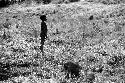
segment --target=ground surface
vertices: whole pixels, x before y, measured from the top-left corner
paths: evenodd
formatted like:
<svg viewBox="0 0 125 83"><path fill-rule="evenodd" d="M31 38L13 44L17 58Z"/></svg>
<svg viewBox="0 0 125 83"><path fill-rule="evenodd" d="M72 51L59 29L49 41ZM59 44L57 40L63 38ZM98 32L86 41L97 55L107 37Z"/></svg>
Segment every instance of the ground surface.
<svg viewBox="0 0 125 83"><path fill-rule="evenodd" d="M15 6L8 9L1 10L0 17L0 32L0 53L1 51L0 61L5 63L14 64L22 64L24 61L24 65L20 65L12 66L11 73L18 73L19 75L10 79L11 82L14 83L14 81L24 81L24 83L46 83L46 81L54 81L54 83L65 83L62 81L66 81L66 83L90 83L88 82L95 83L124 83L125 71L125 67L124 63L125 55L124 56L125 50L125 34L124 36L125 30L125 19L124 21L125 15L125 8L124 4L107 5L90 3L84 2L77 2L79 3L63 4L56 4L42 5L31 7L23 7ZM78 79L65 79L65 73L61 71L63 67L62 64L67 61L72 61L78 63L82 68L81 72L81 77ZM44 57L39 49L40 43L40 31L41 33L40 26L41 21L38 16L43 14L47 14L48 37L45 43L44 48ZM25 65L26 61L28 65ZM102 67L102 71L100 70Z"/></svg>

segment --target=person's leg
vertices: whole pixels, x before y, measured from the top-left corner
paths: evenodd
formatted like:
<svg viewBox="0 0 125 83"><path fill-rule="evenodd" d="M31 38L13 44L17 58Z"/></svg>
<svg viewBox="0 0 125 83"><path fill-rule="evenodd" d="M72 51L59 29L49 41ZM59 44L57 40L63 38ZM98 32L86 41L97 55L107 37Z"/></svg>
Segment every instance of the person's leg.
<svg viewBox="0 0 125 83"><path fill-rule="evenodd" d="M45 40L45 38L43 37L41 37L41 47L40 48L41 52L43 52L43 48Z"/></svg>
<svg viewBox="0 0 125 83"><path fill-rule="evenodd" d="M44 44L42 40L40 48L41 52L43 52L43 46Z"/></svg>
<svg viewBox="0 0 125 83"><path fill-rule="evenodd" d="M43 52L43 45L41 45L40 48L41 52Z"/></svg>

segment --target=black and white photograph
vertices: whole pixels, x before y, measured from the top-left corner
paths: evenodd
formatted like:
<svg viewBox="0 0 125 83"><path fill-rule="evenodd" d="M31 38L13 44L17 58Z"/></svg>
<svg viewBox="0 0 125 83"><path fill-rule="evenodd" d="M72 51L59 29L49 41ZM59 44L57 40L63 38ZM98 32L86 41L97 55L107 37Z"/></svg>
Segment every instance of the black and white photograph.
<svg viewBox="0 0 125 83"><path fill-rule="evenodd" d="M125 0L0 0L0 83L125 83L125 22Z"/></svg>

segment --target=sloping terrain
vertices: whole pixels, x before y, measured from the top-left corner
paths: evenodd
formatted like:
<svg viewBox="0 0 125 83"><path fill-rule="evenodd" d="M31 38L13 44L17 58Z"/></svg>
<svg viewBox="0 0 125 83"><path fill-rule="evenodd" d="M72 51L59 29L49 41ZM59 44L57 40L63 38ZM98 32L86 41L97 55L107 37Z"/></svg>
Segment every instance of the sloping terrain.
<svg viewBox="0 0 125 83"><path fill-rule="evenodd" d="M125 6L120 4L112 5L108 5L89 3L85 3L80 2L76 3L66 4L61 4L41 5L33 7L24 7L10 8L2 10L0 14L0 53L1 51L0 62L7 63L11 66L9 74L14 77L9 79L12 79L24 77L22 80L26 77L34 81L34 77L41 80L40 82L38 81L37 83L42 83L43 80L49 79L53 79L60 83L63 83L64 80L67 83L73 83L77 82L84 83L90 83L88 82L95 83L93 82L100 83L105 83L109 81L111 82L117 83L124 80L125 72L124 74L125 69L124 62L125 57L124 52L124 37L125 39L124 31L125 23L124 18L124 14ZM63 71L63 64L68 61L72 61L78 63L82 68L80 72L80 78L76 79L65 79L65 71ZM40 43L40 34L41 30L40 25L41 21L38 16L45 14L47 17L48 38L45 42L44 49L44 57L39 49ZM31 82L27 80L29 83Z"/></svg>

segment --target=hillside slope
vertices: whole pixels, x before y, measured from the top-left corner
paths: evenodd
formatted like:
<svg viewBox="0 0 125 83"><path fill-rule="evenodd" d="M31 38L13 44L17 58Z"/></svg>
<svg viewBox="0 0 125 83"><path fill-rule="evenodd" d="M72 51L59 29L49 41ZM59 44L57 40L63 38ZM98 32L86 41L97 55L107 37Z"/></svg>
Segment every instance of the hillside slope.
<svg viewBox="0 0 125 83"><path fill-rule="evenodd" d="M17 73L17 78L21 75L25 77L25 73L29 72L28 76L36 74L34 75L38 78L41 78L41 80L46 79L55 79L60 82L65 80L72 82L78 81L82 83L87 83L91 81L98 83L103 82L101 83L105 83L108 81L115 81L115 83L125 79L119 76L124 76L124 56L125 58L124 51L124 24L125 26L124 17L124 12L125 8L124 4L108 5L99 4L84 2L76 2L78 3L64 4L56 4L42 5L31 7L12 7L1 10L0 17L0 42L0 50L1 54L0 59L1 62L9 63L12 67L10 70L12 74ZM81 73L81 77L78 79L65 79L65 75L62 71L63 65L67 61L72 61L78 63L82 68ZM39 49L40 43L40 31L41 33L40 26L41 21L38 16L45 14L47 17L48 38L45 42L44 49L45 55L43 56ZM97 71L102 67L102 73ZM23 65L28 64L27 67ZM115 61L112 60L115 58ZM120 57L120 61L119 58L117 58Z"/></svg>

